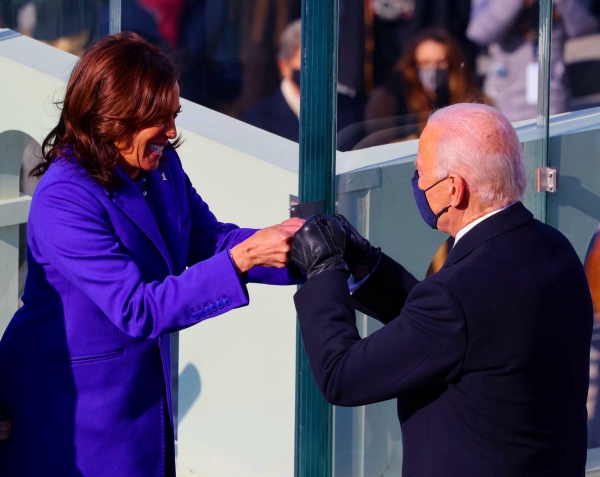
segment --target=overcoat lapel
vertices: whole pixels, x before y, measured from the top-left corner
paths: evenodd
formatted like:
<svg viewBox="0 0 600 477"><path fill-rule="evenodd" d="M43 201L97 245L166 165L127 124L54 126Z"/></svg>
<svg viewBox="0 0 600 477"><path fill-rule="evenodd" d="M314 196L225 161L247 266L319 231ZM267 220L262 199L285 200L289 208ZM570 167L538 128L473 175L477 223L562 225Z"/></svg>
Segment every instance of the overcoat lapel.
<svg viewBox="0 0 600 477"><path fill-rule="evenodd" d="M531 212L525 208L521 202L517 202L504 210L486 219L465 234L451 250L442 268L446 268L461 260L486 241L521 226L528 221L533 220L533 216Z"/></svg>
<svg viewBox="0 0 600 477"><path fill-rule="evenodd" d="M157 223L152 214L144 198L137 187L132 180L118 164L116 170L117 174L123 179L123 185L119 188L112 192L112 199L114 204L148 237L161 253L168 267L170 273L173 274L173 264L168 250Z"/></svg>

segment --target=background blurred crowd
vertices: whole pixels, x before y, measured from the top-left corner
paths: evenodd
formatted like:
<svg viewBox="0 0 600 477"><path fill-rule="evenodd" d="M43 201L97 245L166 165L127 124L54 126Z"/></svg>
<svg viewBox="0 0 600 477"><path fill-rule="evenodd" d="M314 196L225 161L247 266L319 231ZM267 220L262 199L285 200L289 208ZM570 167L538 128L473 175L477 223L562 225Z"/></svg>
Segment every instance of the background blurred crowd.
<svg viewBox="0 0 600 477"><path fill-rule="evenodd" d="M339 0L338 149L349 150L418 137L431 110L457 102L478 101L496 105L512 122L536 117L539 0ZM298 139L301 0L122 0L121 29L134 31L173 54L182 69L181 92L185 98L294 141ZM600 104L600 0L554 0L551 77L551 114ZM109 18L108 0L0 0L0 24L78 55L96 37L108 34Z"/></svg>

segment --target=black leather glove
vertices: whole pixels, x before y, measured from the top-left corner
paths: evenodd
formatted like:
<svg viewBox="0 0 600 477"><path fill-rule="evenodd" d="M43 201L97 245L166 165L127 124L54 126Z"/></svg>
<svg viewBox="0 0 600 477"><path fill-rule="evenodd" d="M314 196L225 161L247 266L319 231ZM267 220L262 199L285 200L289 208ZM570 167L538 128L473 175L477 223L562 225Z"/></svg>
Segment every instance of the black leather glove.
<svg viewBox="0 0 600 477"><path fill-rule="evenodd" d="M343 257L353 275L358 282L370 274L379 261L381 252L381 248L377 248L372 246L369 241L362 237L352 225L347 220L343 215L335 214L334 216L341 224L345 230L346 240L345 252Z"/></svg>
<svg viewBox="0 0 600 477"><path fill-rule="evenodd" d="M308 218L304 224L295 234L291 246L290 259L294 261L300 269L306 272L309 279L313 276L326 270L339 270L344 272L349 276L350 272L343 258L345 245L346 233L343 227L336 218L317 214Z"/></svg>

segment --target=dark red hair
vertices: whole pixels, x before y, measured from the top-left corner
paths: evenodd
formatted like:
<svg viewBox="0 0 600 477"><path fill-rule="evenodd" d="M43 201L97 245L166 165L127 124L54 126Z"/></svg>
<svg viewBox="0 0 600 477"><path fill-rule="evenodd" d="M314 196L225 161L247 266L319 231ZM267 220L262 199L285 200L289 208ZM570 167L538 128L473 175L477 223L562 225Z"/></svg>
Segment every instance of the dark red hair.
<svg viewBox="0 0 600 477"><path fill-rule="evenodd" d="M47 136L42 145L43 162L31 172L31 176L42 176L57 157L76 159L100 185L114 189L122 184L120 178L114 174L114 168L122 157L114 143L124 141L140 127L162 121L172 115L170 97L178 75L177 67L167 55L132 32L123 32L100 40L88 48L76 65L70 77L62 105L59 123ZM176 140L170 147L177 147L180 141Z"/></svg>

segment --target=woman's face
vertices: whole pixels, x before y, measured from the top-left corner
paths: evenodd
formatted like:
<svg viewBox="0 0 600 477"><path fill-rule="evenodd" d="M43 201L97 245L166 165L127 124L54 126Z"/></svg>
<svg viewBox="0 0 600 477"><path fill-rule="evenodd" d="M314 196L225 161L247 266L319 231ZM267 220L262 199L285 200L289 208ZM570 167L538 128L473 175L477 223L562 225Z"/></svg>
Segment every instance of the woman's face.
<svg viewBox="0 0 600 477"><path fill-rule="evenodd" d="M141 170L150 171L157 169L163 150L169 139L175 139L177 135L175 119L180 111L180 106L179 99L180 89L177 81L173 87L170 98L170 110L173 112L159 124L141 126L133 133L123 141L114 143L124 159L123 166L130 177L135 179Z"/></svg>
<svg viewBox="0 0 600 477"><path fill-rule="evenodd" d="M426 68L430 68L445 69L449 67L448 54L446 46L433 40L425 40L419 44L415 50L415 59L417 68L423 69Z"/></svg>

